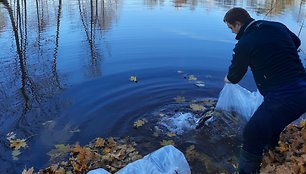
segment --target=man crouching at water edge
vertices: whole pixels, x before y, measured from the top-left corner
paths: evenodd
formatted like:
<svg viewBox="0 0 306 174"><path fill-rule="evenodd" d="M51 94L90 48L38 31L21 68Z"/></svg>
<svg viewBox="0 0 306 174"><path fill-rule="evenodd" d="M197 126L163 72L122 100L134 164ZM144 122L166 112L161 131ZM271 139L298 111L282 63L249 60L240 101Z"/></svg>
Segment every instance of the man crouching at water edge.
<svg viewBox="0 0 306 174"><path fill-rule="evenodd" d="M300 39L285 26L281 23L261 20L253 20L245 9L241 8L232 8L224 15L224 21L236 36L238 42L235 46L231 63L227 74L223 80L227 83L238 83L243 77L247 71L248 67L250 67L258 89L264 97L264 101L253 115L245 127L243 133L243 139L239 162L239 173L255 173L259 172L263 150L266 148L272 148L276 146L278 142L280 133L286 126L306 112L306 74L298 54L297 50L301 43Z"/></svg>

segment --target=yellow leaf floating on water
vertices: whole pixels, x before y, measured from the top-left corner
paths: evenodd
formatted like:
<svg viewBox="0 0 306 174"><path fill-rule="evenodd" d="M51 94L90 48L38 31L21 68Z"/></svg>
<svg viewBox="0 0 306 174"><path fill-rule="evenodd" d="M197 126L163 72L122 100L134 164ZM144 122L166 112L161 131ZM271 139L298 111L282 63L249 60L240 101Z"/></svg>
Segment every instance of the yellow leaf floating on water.
<svg viewBox="0 0 306 174"><path fill-rule="evenodd" d="M168 132L167 135L169 137L173 137L177 135L173 132Z"/></svg>
<svg viewBox="0 0 306 174"><path fill-rule="evenodd" d="M10 147L16 150L18 150L22 147L25 147L23 148L27 147L26 139L18 139L14 140L10 140Z"/></svg>
<svg viewBox="0 0 306 174"><path fill-rule="evenodd" d="M22 172L22 174L33 174L34 171L34 167L31 168L27 170L28 169L24 169Z"/></svg>
<svg viewBox="0 0 306 174"><path fill-rule="evenodd" d="M204 111L205 109L205 107L201 105L197 104L191 104L190 107L192 110L197 111Z"/></svg>
<svg viewBox="0 0 306 174"><path fill-rule="evenodd" d="M193 75L190 75L186 78L190 81L196 81L197 79L198 78Z"/></svg>
<svg viewBox="0 0 306 174"><path fill-rule="evenodd" d="M132 82L138 82L137 79L137 77L136 76L132 76L128 79Z"/></svg>
<svg viewBox="0 0 306 174"><path fill-rule="evenodd" d="M203 104L208 105L212 105L216 104L216 102L212 100L207 100L207 99L203 101Z"/></svg>
<svg viewBox="0 0 306 174"><path fill-rule="evenodd" d="M185 102L185 97L181 96L177 96L175 99L175 100L177 103L181 103Z"/></svg>
<svg viewBox="0 0 306 174"><path fill-rule="evenodd" d="M13 150L12 152L12 156L13 160L18 160L19 159L18 156L22 153L18 150Z"/></svg>
<svg viewBox="0 0 306 174"><path fill-rule="evenodd" d="M140 120L142 119L135 121L133 125L135 128L138 128L144 125L145 124L144 120Z"/></svg>
<svg viewBox="0 0 306 174"><path fill-rule="evenodd" d="M160 143L160 145L164 146L169 145L171 145L175 146L175 142L172 140L162 140Z"/></svg>
<svg viewBox="0 0 306 174"><path fill-rule="evenodd" d="M52 162L58 161L60 160L64 160L67 155L68 152L70 152L71 148L69 144L67 145L61 144L57 144L56 146L55 144L55 149L53 149L47 153L48 157L49 155L50 157L49 161Z"/></svg>
<svg viewBox="0 0 306 174"><path fill-rule="evenodd" d="M164 113L160 113L159 115L160 117L164 117L166 115Z"/></svg>

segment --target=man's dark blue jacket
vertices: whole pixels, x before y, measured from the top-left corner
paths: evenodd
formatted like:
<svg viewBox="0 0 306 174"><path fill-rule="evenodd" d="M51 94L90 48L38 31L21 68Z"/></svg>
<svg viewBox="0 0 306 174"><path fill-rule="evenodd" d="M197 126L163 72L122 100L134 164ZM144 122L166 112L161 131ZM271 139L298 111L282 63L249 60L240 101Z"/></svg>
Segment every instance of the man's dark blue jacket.
<svg viewBox="0 0 306 174"><path fill-rule="evenodd" d="M247 23L242 26L236 37L238 41L233 51L232 65L231 63L227 77L229 81L235 84L241 80L247 71L249 65L251 69L257 86L261 94L280 88L300 79L306 79L306 73L298 54L297 50L301 43L299 38L284 25L280 23L261 20L257 21L250 19Z"/></svg>

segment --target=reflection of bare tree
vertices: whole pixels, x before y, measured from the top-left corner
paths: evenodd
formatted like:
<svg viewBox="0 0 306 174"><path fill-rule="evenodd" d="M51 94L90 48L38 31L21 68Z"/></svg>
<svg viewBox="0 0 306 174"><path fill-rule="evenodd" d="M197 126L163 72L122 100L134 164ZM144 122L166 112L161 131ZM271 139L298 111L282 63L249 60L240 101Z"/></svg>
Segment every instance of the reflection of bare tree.
<svg viewBox="0 0 306 174"><path fill-rule="evenodd" d="M102 32L108 29L110 28L115 14L116 14L114 9L113 8L117 6L118 2L118 0L104 0L100 1L96 0L90 0L89 2L89 6L86 5L88 5L87 1L84 1L78 0L79 10L80 15L82 24L85 32L86 38L88 42L90 51L90 71L93 76L97 76L101 75L101 68L100 66L101 56L95 43L96 39L97 31L101 32L100 34L104 35L103 34ZM98 26L100 30L97 29Z"/></svg>
<svg viewBox="0 0 306 174"><path fill-rule="evenodd" d="M17 71L18 77L20 73L21 80L20 87L10 89L6 86L6 91L7 93L11 92L16 94L14 103L16 107L14 111L14 117L16 125L16 129L17 128L27 134L32 134L29 130L30 126L30 121L31 117L27 117L31 111L32 115L39 116L42 111L40 109L44 110L41 106L42 101L44 101L48 96L52 96L53 92L54 94L58 88L57 83L52 80L54 78L49 78L47 74L42 75L42 78L38 76L34 75L37 71L36 67L38 62L30 62L34 59L27 60L28 42L28 23L27 8L27 4L26 0L20 0L14 1L16 6L13 9L8 0L2 0L0 3L4 5L5 9L7 9L8 14L12 28L15 44L17 55L17 60L18 66ZM52 68L56 71L56 56L58 44L59 26L59 16L58 18L57 27L56 46L54 52L54 62L55 68ZM61 11L61 0L60 0L59 7L59 14ZM19 108L19 101L24 106ZM33 111L33 106L34 107L39 108ZM13 87L15 87L15 82L12 82ZM47 70L42 68L42 72ZM37 81L34 84L34 78ZM1 102L5 102L5 101L1 99ZM33 74L30 74L32 69ZM8 95L1 95L2 96L10 96ZM14 9L17 11L14 13ZM10 85L7 81L7 85ZM19 99L20 96L23 99ZM21 95L19 95L19 90Z"/></svg>
<svg viewBox="0 0 306 174"><path fill-rule="evenodd" d="M159 5L164 5L164 1L166 0L144 0L144 4L149 7L153 7Z"/></svg>
<svg viewBox="0 0 306 174"><path fill-rule="evenodd" d="M56 32L56 36L54 52L53 57L54 57L53 62L52 73L53 71L53 77L54 77L58 87L60 87L59 77L57 71L57 57L59 42L59 37L60 25L60 21L62 5L62 0L59 0L58 10L57 19Z"/></svg>
<svg viewBox="0 0 306 174"><path fill-rule="evenodd" d="M22 20L20 13L18 13L19 19L17 16L17 21L19 21L19 22L16 23L14 18L12 9L7 0L3 0L2 2L8 11L15 38L16 45L18 57L19 59L19 63L21 75L21 85L22 83L21 92L24 99L24 108L21 117L18 118L16 127L20 130L24 132L24 133L31 134L26 127L27 126L27 122L25 121L25 117L26 113L30 108L31 107L30 100L30 94L34 95L35 96L33 84L32 80L28 77L26 69L26 65L25 60L27 36L25 33L25 37L24 42L25 43L23 48L22 49L23 42L22 37L19 38L17 23L20 25L22 24L19 20ZM20 5L17 1L17 11L20 11ZM24 35L23 34L21 29L20 31L20 35ZM27 24L26 22L24 25L26 26ZM21 28L23 27L19 26L20 30ZM25 18L27 17L25 14ZM25 22L28 20L24 20ZM29 87L30 91L28 89Z"/></svg>
<svg viewBox="0 0 306 174"><path fill-rule="evenodd" d="M39 1L38 0L34 0L36 1L36 12L37 18L38 32L37 31L38 36L37 41L38 39L37 44L38 42L38 48L40 51L40 41L41 35L40 37L41 29L40 20L39 5Z"/></svg>
<svg viewBox="0 0 306 174"><path fill-rule="evenodd" d="M19 37L17 26L15 20L13 16L13 11L7 0L3 0L2 2L3 4L6 8L8 10L9 16L13 30L15 38L16 45L18 57L19 59L19 64L21 72L21 76L22 86L21 88L22 94L24 98L25 104L24 104L26 111L29 107L29 97L26 91L27 77L26 69L23 54L21 47ZM16 5L19 7L21 6Z"/></svg>
<svg viewBox="0 0 306 174"><path fill-rule="evenodd" d="M88 11L83 3L81 3L81 0L78 0L80 16L89 46L90 50L90 71L93 76L97 76L101 74L100 63L99 64L100 58L100 57L99 53L95 47L95 31L94 26L96 26L96 19L98 14L97 10L98 9L94 10L94 4L93 0L90 0L90 10L89 8L90 14L89 18L90 16L89 27L88 24L87 19L88 15L86 12ZM98 2L96 0L95 4L95 8L98 8L96 3Z"/></svg>

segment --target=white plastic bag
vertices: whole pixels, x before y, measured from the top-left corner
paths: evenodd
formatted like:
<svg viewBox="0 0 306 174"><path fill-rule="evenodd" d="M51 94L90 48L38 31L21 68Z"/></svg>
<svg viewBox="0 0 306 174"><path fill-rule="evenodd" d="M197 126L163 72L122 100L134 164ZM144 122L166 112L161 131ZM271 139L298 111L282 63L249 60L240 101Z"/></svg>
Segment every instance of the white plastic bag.
<svg viewBox="0 0 306 174"><path fill-rule="evenodd" d="M101 168L97 168L99 169L92 170L87 173L88 174L112 174L107 171Z"/></svg>
<svg viewBox="0 0 306 174"><path fill-rule="evenodd" d="M169 145L161 148L147 155L142 159L133 162L129 164L117 172L116 174L191 174L191 171L188 163L183 153L171 145Z"/></svg>
<svg viewBox="0 0 306 174"><path fill-rule="evenodd" d="M251 92L237 84L225 84L225 85L221 92L220 93L218 101L216 105L216 110L233 111L237 113L242 116L248 121L263 101L263 96L259 93L258 89L256 92Z"/></svg>

